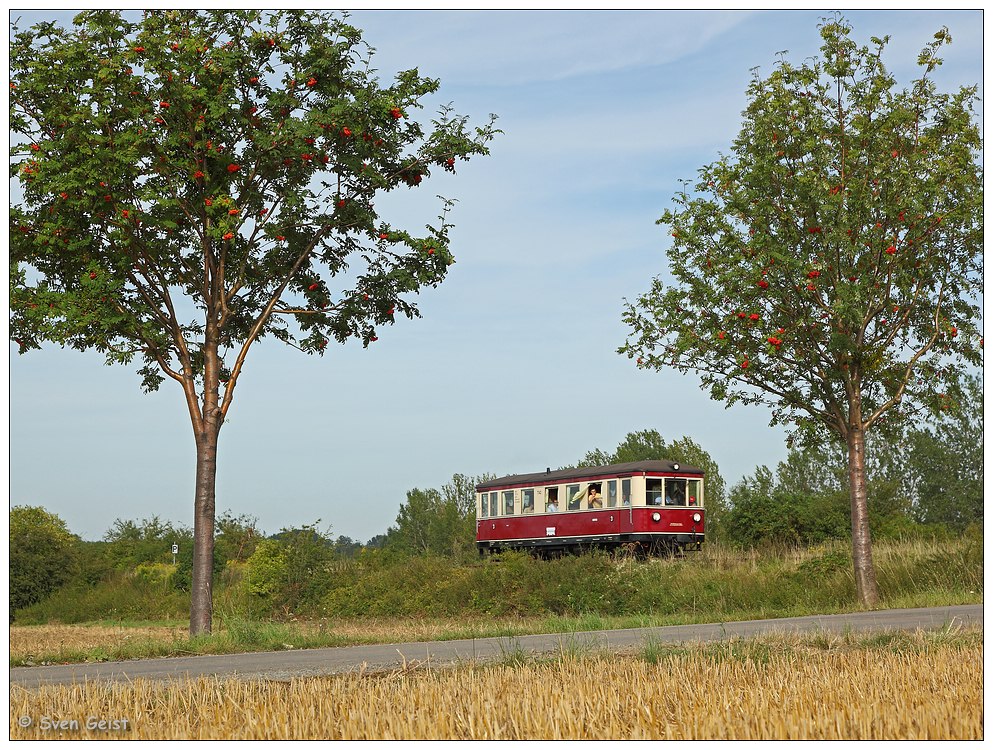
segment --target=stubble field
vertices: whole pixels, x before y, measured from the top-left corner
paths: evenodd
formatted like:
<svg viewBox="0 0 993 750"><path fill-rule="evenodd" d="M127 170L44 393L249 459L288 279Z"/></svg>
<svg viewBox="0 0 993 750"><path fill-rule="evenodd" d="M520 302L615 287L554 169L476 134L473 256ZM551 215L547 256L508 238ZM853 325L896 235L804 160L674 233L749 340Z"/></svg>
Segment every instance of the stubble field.
<svg viewBox="0 0 993 750"><path fill-rule="evenodd" d="M200 680L177 683L141 681L27 689L13 686L10 691L11 739L100 738L156 739L213 738L238 739L968 739L983 739L982 631L974 629L932 633L781 637L679 646L648 642L639 652L616 655L600 652L563 653L551 658L509 652L499 664L470 664L448 669L424 669L414 666L392 672L277 681Z"/></svg>

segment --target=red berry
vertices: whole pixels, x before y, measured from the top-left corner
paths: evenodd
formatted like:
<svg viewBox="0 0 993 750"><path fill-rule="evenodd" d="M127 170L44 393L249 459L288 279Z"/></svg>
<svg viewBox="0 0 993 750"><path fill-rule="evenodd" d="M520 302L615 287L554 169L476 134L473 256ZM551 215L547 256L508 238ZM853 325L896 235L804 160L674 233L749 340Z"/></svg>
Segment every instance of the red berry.
<svg viewBox="0 0 993 750"><path fill-rule="evenodd" d="M311 284L308 288L310 291L314 291L319 288L319 284L315 282Z"/></svg>
<svg viewBox="0 0 993 750"><path fill-rule="evenodd" d="M892 255L896 253L896 249L895 246L890 245L892 246L887 247L885 251L888 254Z"/></svg>
<svg viewBox="0 0 993 750"><path fill-rule="evenodd" d="M399 119L403 117L401 110L395 107L391 109L391 114L394 119Z"/></svg>
<svg viewBox="0 0 993 750"><path fill-rule="evenodd" d="M233 239L235 235L233 233L229 232L223 236L223 239L228 240Z"/></svg>
<svg viewBox="0 0 993 750"><path fill-rule="evenodd" d="M165 101L160 101L159 104L160 108L166 109L170 107L171 106L169 102Z"/></svg>
<svg viewBox="0 0 993 750"><path fill-rule="evenodd" d="M236 164L232 164L228 165L227 170L230 173L234 173L240 170L240 165Z"/></svg>

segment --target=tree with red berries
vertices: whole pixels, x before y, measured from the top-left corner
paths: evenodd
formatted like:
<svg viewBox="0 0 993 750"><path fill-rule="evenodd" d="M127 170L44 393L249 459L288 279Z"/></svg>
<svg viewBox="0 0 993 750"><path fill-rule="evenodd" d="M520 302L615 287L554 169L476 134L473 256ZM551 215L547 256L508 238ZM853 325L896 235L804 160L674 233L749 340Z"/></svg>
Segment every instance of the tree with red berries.
<svg viewBox="0 0 993 750"><path fill-rule="evenodd" d="M752 77L742 129L727 155L702 170L694 193L682 191L659 221L672 227L671 279L655 278L650 291L625 306L624 320L632 330L621 350L645 369L696 372L714 400L770 405L773 423L791 424L794 438L833 438L843 443L847 454L854 570L858 598L868 607L880 599L870 546L865 473L865 433L928 411L955 410L963 372L982 365L981 309L983 253L981 141L973 111L977 89L970 86L952 94L939 93L929 75L941 62L938 49L951 41L945 29L919 55L922 76L900 91L880 60L888 38L871 40L871 47L856 45L847 22L839 16L821 23L822 57L798 67L782 60L767 78Z"/></svg>
<svg viewBox="0 0 993 750"><path fill-rule="evenodd" d="M420 233L391 225L376 212L374 197L391 190L417 188L436 168L454 172L455 163L484 153L496 131L492 122L475 128L447 107L425 128L412 116L440 84L409 69L386 88L372 75L369 50L345 17L305 11L155 11L133 23L117 11L82 12L69 30L47 23L14 32L10 53L11 166L23 193L10 211L10 328L22 353L48 342L105 353L107 363L137 363L148 392L170 379L182 387L196 442L195 541L190 632L196 634L211 630L217 440L249 351L262 337L272 337L306 353L322 355L330 340L376 342L378 327L392 324L397 315L418 316L410 295L441 283L452 260L447 217L451 202L443 199L440 220Z"/></svg>

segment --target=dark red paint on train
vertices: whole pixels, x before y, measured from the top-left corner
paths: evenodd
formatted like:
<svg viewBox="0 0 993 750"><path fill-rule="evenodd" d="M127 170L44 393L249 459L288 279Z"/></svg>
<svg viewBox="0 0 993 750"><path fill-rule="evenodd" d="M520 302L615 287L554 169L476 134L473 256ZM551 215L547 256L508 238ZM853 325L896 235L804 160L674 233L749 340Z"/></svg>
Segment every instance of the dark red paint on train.
<svg viewBox="0 0 993 750"><path fill-rule="evenodd" d="M503 549L526 549L553 552L589 547L611 548L626 547L636 551L661 552L700 546L705 538L703 470L671 461L640 461L622 464L507 476L479 484L476 488L477 546L481 552Z"/></svg>

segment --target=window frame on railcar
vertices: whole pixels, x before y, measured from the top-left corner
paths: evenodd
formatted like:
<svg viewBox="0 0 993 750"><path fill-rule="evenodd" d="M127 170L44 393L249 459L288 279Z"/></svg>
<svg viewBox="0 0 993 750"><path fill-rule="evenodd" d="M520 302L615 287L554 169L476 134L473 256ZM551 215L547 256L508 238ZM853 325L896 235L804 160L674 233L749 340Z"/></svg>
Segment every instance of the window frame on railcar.
<svg viewBox="0 0 993 750"><path fill-rule="evenodd" d="M476 492L476 521L560 513L578 513L641 507L704 508L705 499L704 472L694 467L681 467L673 462L671 467L633 468L644 464L661 462L635 462L628 464L589 468L589 477L563 477L561 482L549 481L540 475L513 475L503 478L515 486L487 483L487 489ZM589 507L589 490L596 486L602 505L598 507ZM548 509L554 497L556 510ZM621 466L626 467L619 471L611 470Z"/></svg>

